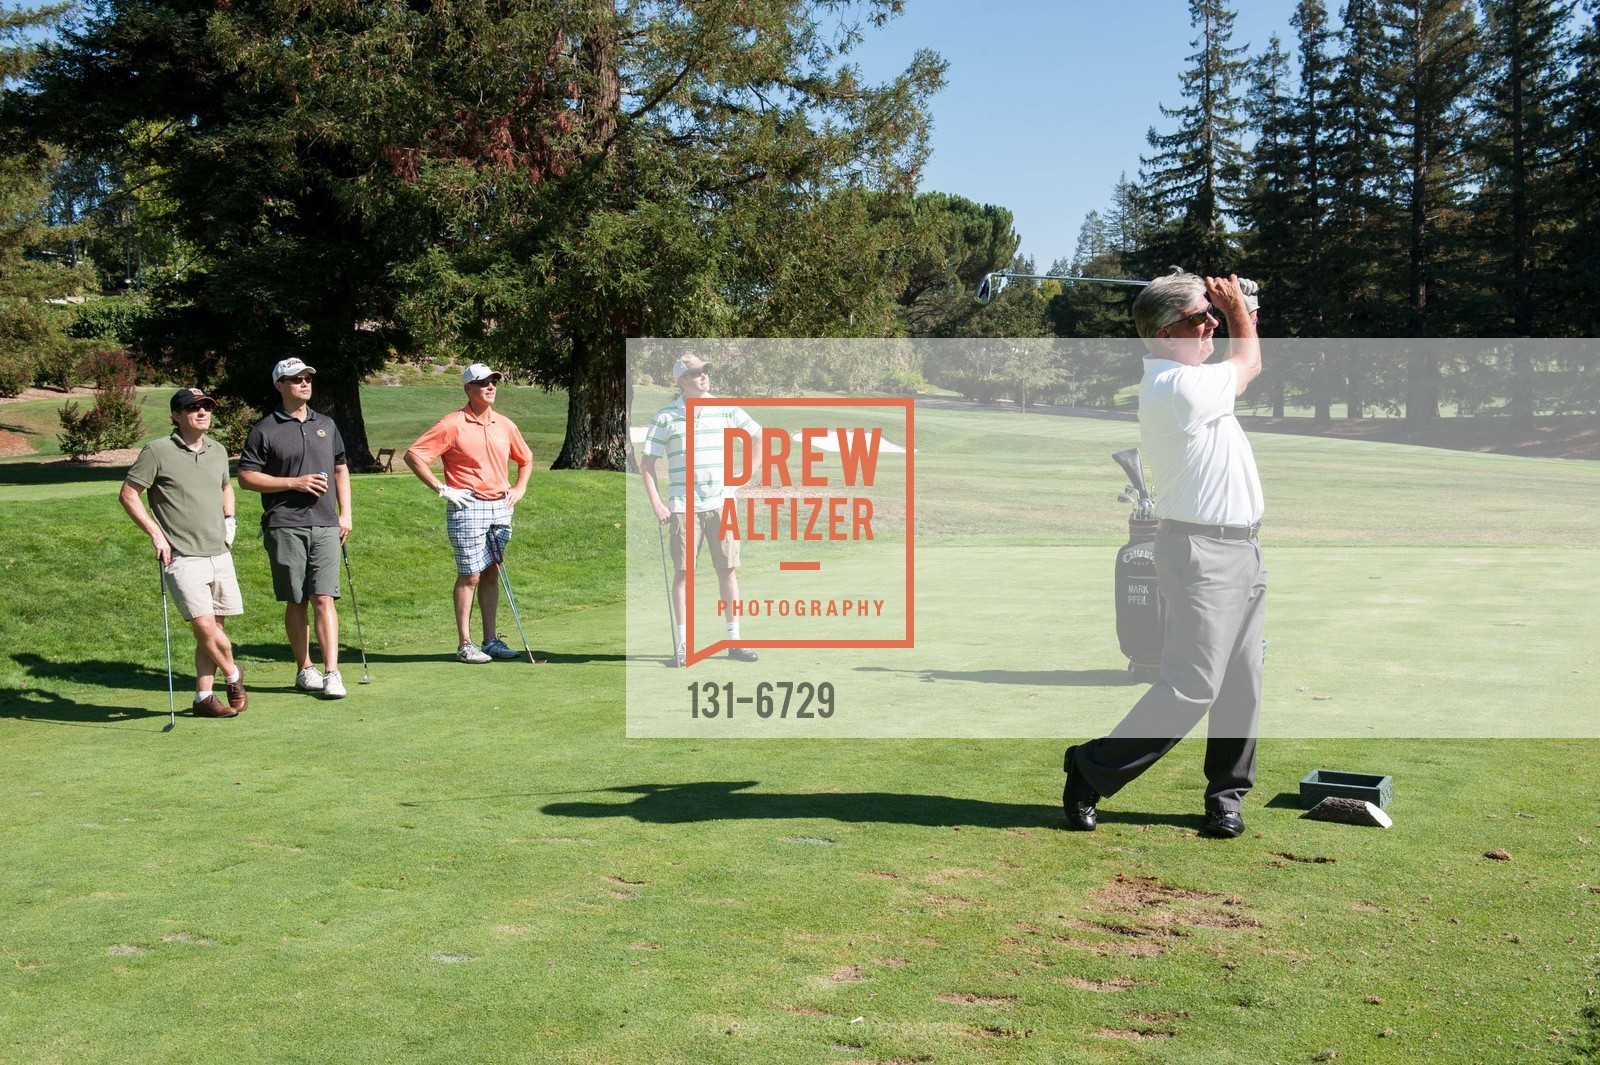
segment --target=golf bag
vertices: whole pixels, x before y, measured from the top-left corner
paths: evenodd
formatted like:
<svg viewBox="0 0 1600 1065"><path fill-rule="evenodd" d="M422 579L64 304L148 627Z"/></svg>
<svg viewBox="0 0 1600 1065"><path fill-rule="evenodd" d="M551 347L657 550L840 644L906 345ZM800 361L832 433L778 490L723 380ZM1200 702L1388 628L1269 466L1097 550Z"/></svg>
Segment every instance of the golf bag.
<svg viewBox="0 0 1600 1065"><path fill-rule="evenodd" d="M1137 449L1129 449L1112 456L1129 476L1130 484L1120 500L1135 504L1128 521L1129 540L1118 552L1115 565L1115 605L1117 634L1121 651L1128 658L1128 670L1141 680L1152 681L1158 677L1164 638L1165 608L1158 588L1154 549L1154 542L1159 523L1154 515L1154 502L1145 483Z"/></svg>

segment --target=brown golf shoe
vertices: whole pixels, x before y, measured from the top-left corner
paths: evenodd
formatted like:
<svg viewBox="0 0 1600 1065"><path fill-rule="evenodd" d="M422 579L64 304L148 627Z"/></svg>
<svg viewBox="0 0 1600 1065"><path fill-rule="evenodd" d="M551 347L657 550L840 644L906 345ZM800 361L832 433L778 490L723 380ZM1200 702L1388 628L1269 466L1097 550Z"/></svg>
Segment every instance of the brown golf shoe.
<svg viewBox="0 0 1600 1065"><path fill-rule="evenodd" d="M228 704L235 713L243 712L248 706L248 694L242 685L242 668L238 680L233 682L225 682Z"/></svg>
<svg viewBox="0 0 1600 1065"><path fill-rule="evenodd" d="M195 717L218 718L229 718L237 716L238 711L220 700L213 694L207 694L204 699L194 704L193 713Z"/></svg>

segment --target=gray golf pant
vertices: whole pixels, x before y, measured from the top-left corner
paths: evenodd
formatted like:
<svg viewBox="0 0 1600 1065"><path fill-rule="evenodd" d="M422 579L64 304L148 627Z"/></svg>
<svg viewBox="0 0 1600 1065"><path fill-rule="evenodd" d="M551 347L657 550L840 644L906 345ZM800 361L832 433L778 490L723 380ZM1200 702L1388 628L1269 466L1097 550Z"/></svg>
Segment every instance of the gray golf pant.
<svg viewBox="0 0 1600 1065"><path fill-rule="evenodd" d="M1109 735L1077 747L1076 756L1081 775L1100 796L1112 796L1163 756L1205 716L1209 715L1204 771L1208 782L1205 798L1206 809L1238 812L1243 797L1254 784L1256 741L1262 686L1262 645L1267 577L1258 540L1224 540L1161 530L1156 536L1155 553L1159 587L1166 601L1165 639L1159 678Z"/></svg>

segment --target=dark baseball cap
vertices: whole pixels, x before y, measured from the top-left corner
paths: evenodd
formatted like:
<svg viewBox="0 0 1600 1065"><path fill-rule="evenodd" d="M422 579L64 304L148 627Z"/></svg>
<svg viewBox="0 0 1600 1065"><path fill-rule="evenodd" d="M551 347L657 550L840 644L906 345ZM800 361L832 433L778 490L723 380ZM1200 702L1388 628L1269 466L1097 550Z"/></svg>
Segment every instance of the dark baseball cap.
<svg viewBox="0 0 1600 1065"><path fill-rule="evenodd" d="M217 402L198 388L190 387L181 389L173 395L170 401L170 408L171 412L177 412L200 401L206 401Z"/></svg>

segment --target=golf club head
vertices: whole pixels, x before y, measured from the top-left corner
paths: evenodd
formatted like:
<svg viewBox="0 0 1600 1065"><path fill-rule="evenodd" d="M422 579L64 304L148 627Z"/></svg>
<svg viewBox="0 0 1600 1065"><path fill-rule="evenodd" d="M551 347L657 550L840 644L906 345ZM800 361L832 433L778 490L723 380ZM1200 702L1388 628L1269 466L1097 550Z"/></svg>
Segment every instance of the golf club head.
<svg viewBox="0 0 1600 1065"><path fill-rule="evenodd" d="M1123 469L1131 483L1130 487L1138 492L1141 497L1149 497L1140 461L1139 451L1136 447L1114 453L1111 457Z"/></svg>
<svg viewBox="0 0 1600 1065"><path fill-rule="evenodd" d="M175 727L175 720L170 720L159 730L163 733L167 733L173 731Z"/></svg>
<svg viewBox="0 0 1600 1065"><path fill-rule="evenodd" d="M1008 279L1005 275L998 273L985 274L977 289L976 298L980 304L986 304L1002 292L1008 283Z"/></svg>

